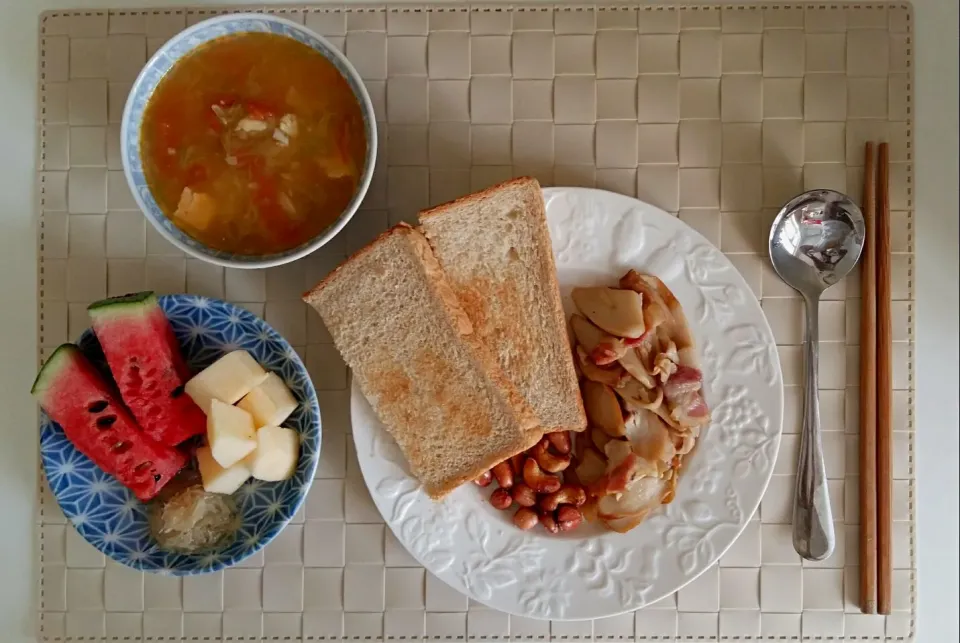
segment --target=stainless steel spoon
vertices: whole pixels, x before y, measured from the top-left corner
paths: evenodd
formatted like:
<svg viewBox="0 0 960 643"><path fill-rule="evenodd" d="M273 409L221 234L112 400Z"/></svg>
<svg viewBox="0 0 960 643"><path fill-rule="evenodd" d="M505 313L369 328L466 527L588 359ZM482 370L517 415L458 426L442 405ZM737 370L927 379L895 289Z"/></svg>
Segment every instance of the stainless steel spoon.
<svg viewBox="0 0 960 643"><path fill-rule="evenodd" d="M822 449L818 392L818 309L822 292L845 277L858 261L864 242L865 225L861 210L845 195L831 190L814 190L795 197L781 209L770 230L769 251L773 267L782 279L803 296L806 310L805 342L805 383L802 428L793 514L793 544L799 555L809 560L822 560L831 555L835 546L835 536Z"/></svg>

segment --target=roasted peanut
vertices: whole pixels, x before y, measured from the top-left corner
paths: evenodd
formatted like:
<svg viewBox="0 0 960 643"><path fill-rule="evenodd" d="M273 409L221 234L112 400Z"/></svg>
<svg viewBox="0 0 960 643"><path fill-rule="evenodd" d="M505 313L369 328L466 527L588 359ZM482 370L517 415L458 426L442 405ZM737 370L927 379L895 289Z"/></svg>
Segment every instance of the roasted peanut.
<svg viewBox="0 0 960 643"><path fill-rule="evenodd" d="M497 489L491 494L490 501L493 506L498 509L503 510L510 508L513 503L513 499L509 491L504 488Z"/></svg>
<svg viewBox="0 0 960 643"><path fill-rule="evenodd" d="M508 489L513 486L514 480L514 475L509 462L505 461L494 466L492 470L492 474L496 479L500 487L504 489Z"/></svg>
<svg viewBox="0 0 960 643"><path fill-rule="evenodd" d="M571 505L561 505L556 512L556 519L558 527L560 531L571 531L577 528L582 521L582 515L579 509Z"/></svg>
<svg viewBox="0 0 960 643"><path fill-rule="evenodd" d="M550 452L549 448L550 444L548 438L544 438L531 449L531 457L535 458L541 469L551 473L558 473L566 469L571 464L572 455L556 455Z"/></svg>
<svg viewBox="0 0 960 643"><path fill-rule="evenodd" d="M524 462L527 457L526 453L523 452L516 455L512 456L509 460L511 467L513 471L516 476L522 476L523 466Z"/></svg>
<svg viewBox="0 0 960 643"><path fill-rule="evenodd" d="M549 533L555 534L559 532L559 527L554 517L552 512L540 512L539 517L540 522Z"/></svg>
<svg viewBox="0 0 960 643"><path fill-rule="evenodd" d="M528 458L524 463L523 474L523 481L537 493L552 493L560 489L561 482L559 477L544 472L539 465L536 459L532 458Z"/></svg>
<svg viewBox="0 0 960 643"><path fill-rule="evenodd" d="M528 530L534 527L539 521L539 516L533 509L526 507L521 507L516 513L513 518L514 525L523 530Z"/></svg>
<svg viewBox="0 0 960 643"><path fill-rule="evenodd" d="M486 487L491 484L493 477L492 473L489 469L474 480L475 484L481 487Z"/></svg>
<svg viewBox="0 0 960 643"><path fill-rule="evenodd" d="M570 432L564 431L545 434L547 439L557 452L563 455L568 455L571 451L571 441L569 433Z"/></svg>
<svg viewBox="0 0 960 643"><path fill-rule="evenodd" d="M587 497L585 489L581 486L569 484L564 484L559 490L540 499L539 506L545 511L555 511L561 505L572 505L576 507L580 507L586 503Z"/></svg>
<svg viewBox="0 0 960 643"><path fill-rule="evenodd" d="M512 496L514 501L522 507L534 507L537 503L537 495L531 487L521 481L520 483L515 484L511 491Z"/></svg>

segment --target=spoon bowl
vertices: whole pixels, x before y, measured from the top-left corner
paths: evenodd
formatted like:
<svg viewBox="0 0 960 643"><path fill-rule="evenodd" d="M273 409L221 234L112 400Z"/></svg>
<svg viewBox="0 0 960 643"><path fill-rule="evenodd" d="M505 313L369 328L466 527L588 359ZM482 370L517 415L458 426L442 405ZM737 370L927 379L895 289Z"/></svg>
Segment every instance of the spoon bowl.
<svg viewBox="0 0 960 643"><path fill-rule="evenodd" d="M848 274L858 261L864 244L865 224L861 210L846 195L830 190L814 190L795 197L780 210L771 228L769 240L769 251L773 266L783 281L804 295L818 293L835 284Z"/></svg>
<svg viewBox="0 0 960 643"><path fill-rule="evenodd" d="M847 275L859 260L865 239L865 222L861 211L846 195L830 190L814 190L795 197L782 208L772 225L769 240L769 251L772 265L782 280L803 295L806 311L804 347L805 361L805 381L802 429L793 515L793 544L799 555L810 560L822 560L830 556L836 544L821 443L818 392L818 310L821 293Z"/></svg>

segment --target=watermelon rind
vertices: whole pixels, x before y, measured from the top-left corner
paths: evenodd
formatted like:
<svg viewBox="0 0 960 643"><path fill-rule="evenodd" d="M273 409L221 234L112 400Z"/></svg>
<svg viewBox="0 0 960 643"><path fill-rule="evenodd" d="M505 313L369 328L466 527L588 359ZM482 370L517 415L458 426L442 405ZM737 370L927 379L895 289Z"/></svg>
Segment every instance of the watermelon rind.
<svg viewBox="0 0 960 643"><path fill-rule="evenodd" d="M129 315L152 311L159 305L155 293L151 291L144 291L110 298L97 301L89 305L87 309L91 317L97 317L101 318L118 314Z"/></svg>
<svg viewBox="0 0 960 643"><path fill-rule="evenodd" d="M44 363L36 377L30 391L32 395L42 400L43 395L49 388L52 382L64 366L81 354L79 348L75 345L71 343L64 343L57 347Z"/></svg>

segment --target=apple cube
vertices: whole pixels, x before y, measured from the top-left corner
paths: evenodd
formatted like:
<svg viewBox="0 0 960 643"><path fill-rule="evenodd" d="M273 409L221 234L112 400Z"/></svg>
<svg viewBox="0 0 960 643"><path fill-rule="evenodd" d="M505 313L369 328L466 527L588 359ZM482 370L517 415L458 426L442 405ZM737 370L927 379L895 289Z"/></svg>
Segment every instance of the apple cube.
<svg viewBox="0 0 960 643"><path fill-rule="evenodd" d="M268 373L244 350L236 350L223 356L189 380L185 386L185 391L203 411L209 415L211 402L215 399L231 405L235 403L266 379Z"/></svg>
<svg viewBox="0 0 960 643"><path fill-rule="evenodd" d="M213 458L223 467L229 467L241 460L257 447L256 431L252 416L244 410L216 399L211 402L210 412L207 418L207 442L211 449Z"/></svg>
<svg viewBox="0 0 960 643"><path fill-rule="evenodd" d="M277 374L270 372L264 381L254 388L238 402L237 406L249 412L254 418L255 426L262 427L267 425L278 426L285 421L296 408L297 403L292 394L282 379Z"/></svg>
<svg viewBox="0 0 960 643"><path fill-rule="evenodd" d="M250 470L246 462L242 460L227 468L222 467L213 456L210 447L206 446L197 448L196 455L203 487L207 492L225 494L231 494L237 491L250 477Z"/></svg>
<svg viewBox="0 0 960 643"><path fill-rule="evenodd" d="M257 447L244 461L256 479L269 482L274 482L289 479L293 474L297 465L299 450L299 437L296 431L282 427L267 425L257 431Z"/></svg>

